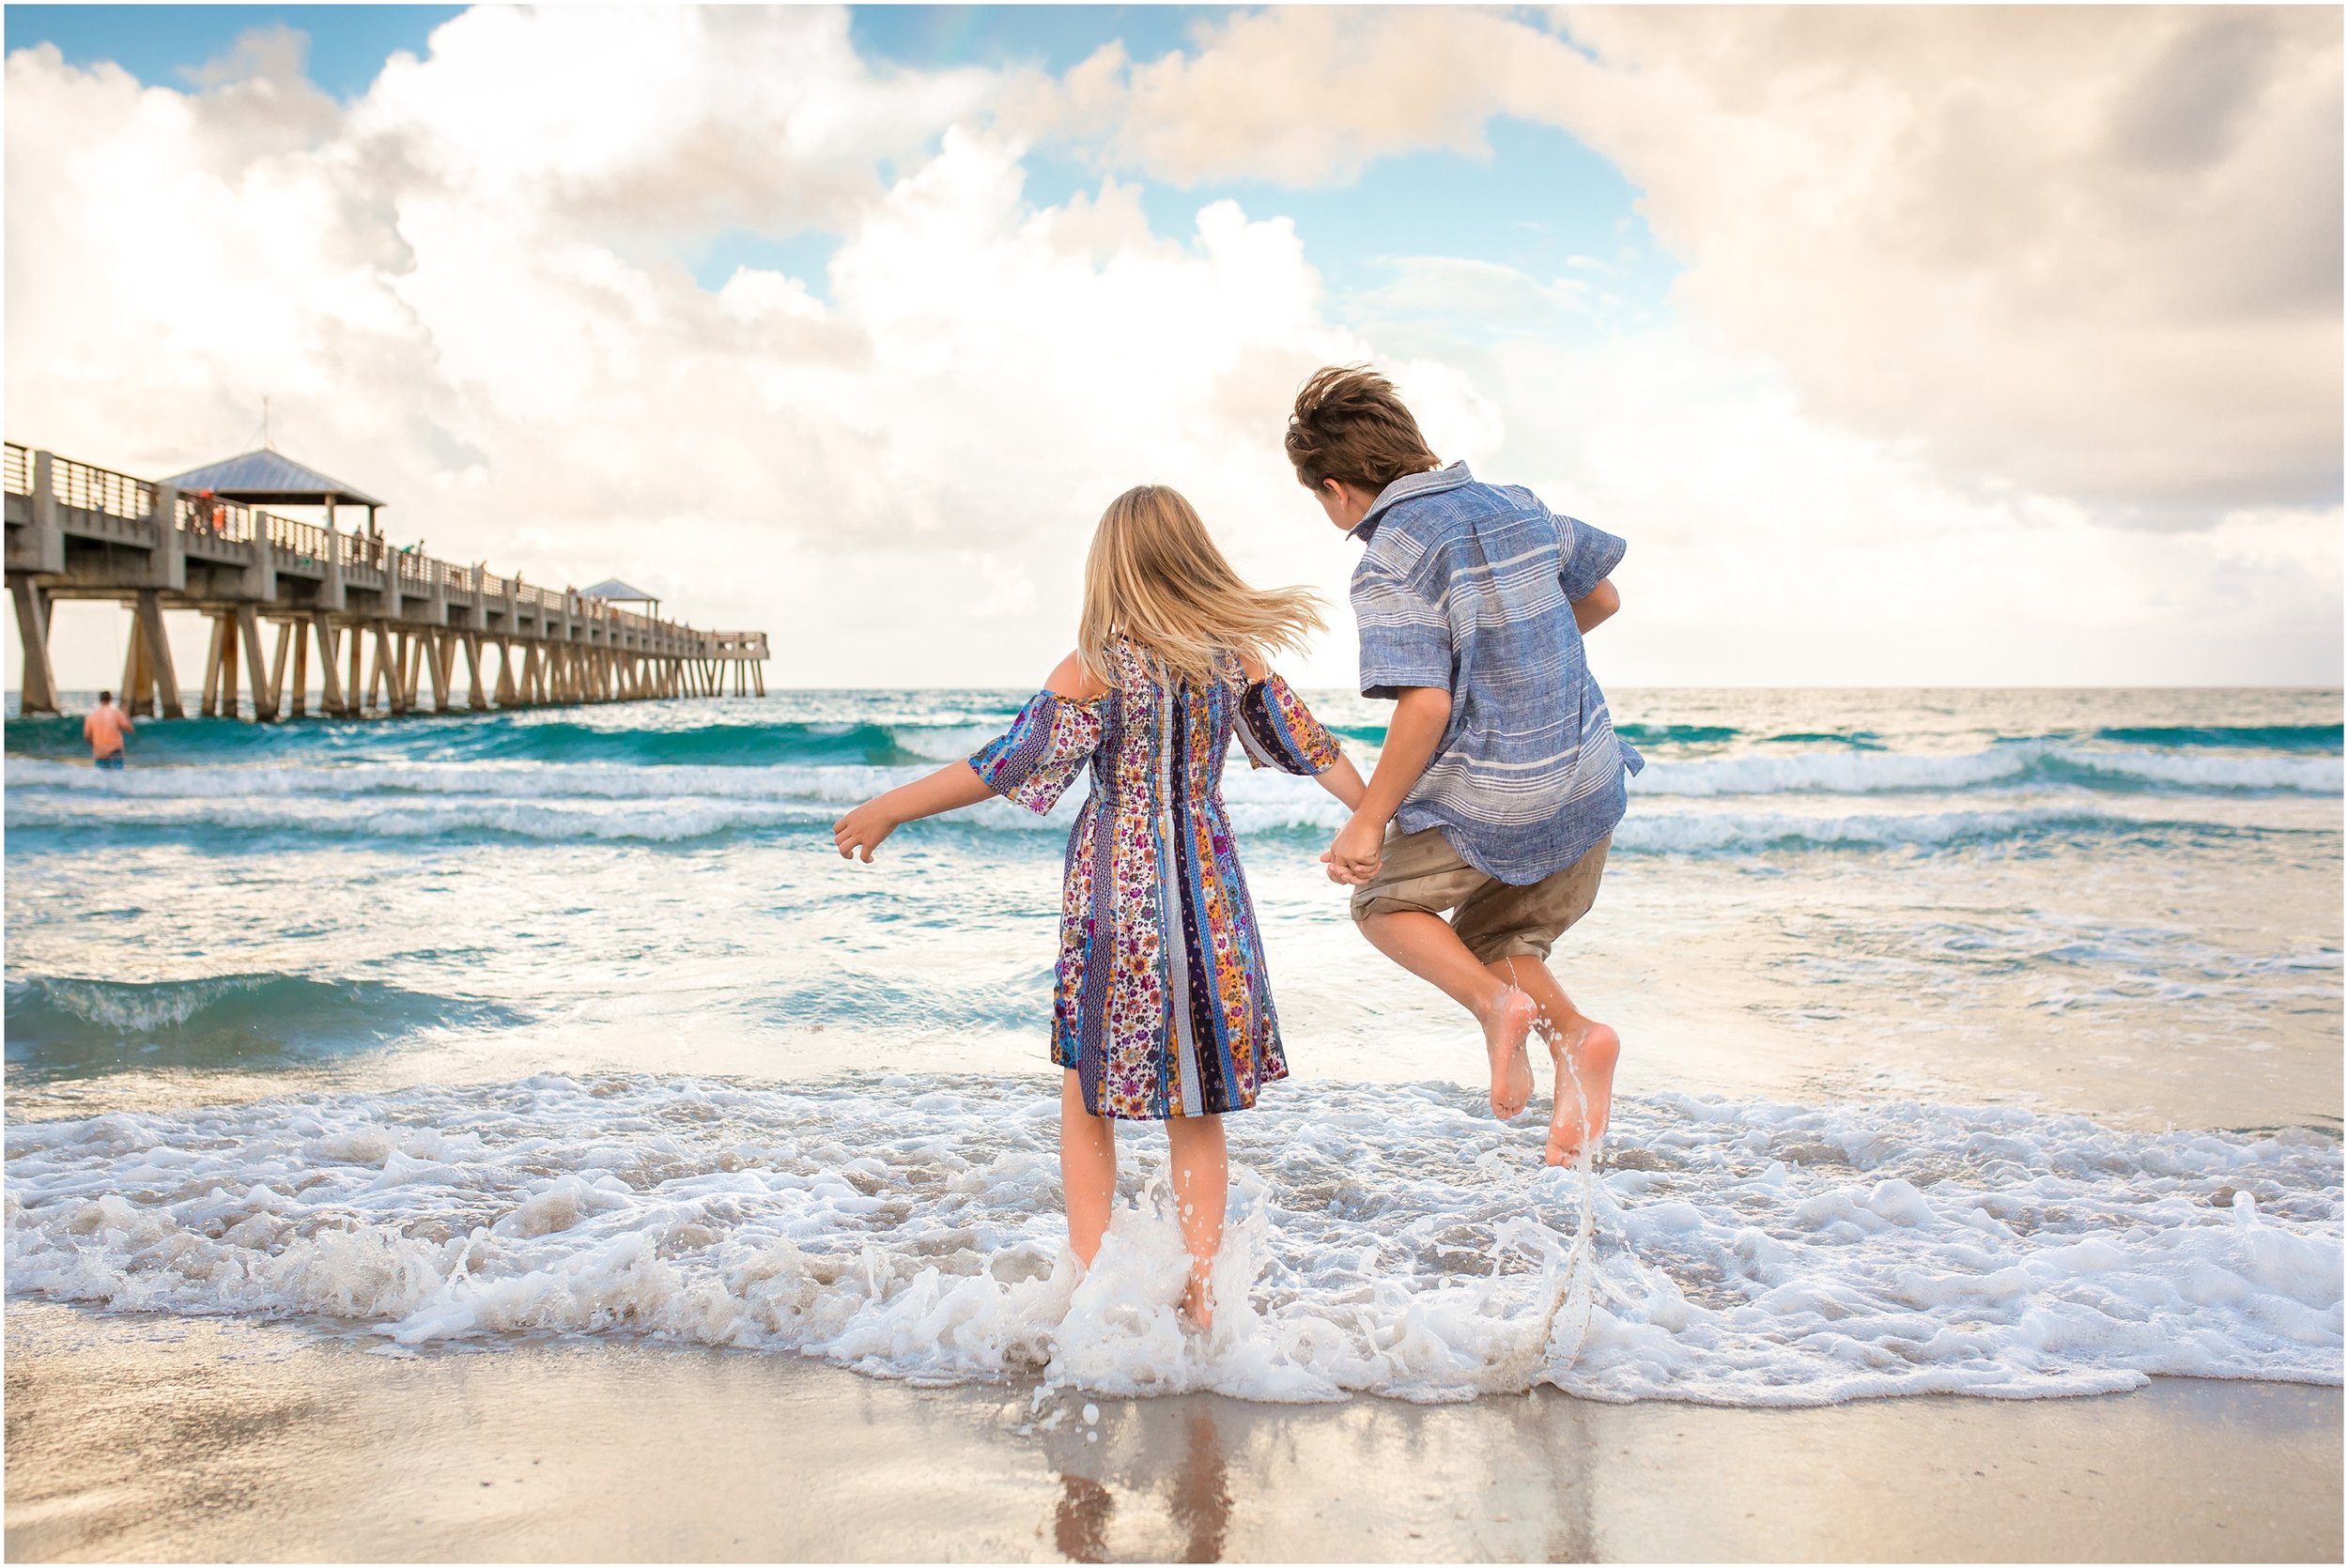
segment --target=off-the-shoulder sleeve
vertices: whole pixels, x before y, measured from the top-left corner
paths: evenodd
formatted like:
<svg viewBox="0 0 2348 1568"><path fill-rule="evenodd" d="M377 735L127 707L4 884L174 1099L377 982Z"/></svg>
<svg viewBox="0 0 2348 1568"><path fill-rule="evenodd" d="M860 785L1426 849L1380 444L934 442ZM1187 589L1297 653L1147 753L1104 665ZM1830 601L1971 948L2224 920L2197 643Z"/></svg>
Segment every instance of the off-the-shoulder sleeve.
<svg viewBox="0 0 2348 1568"><path fill-rule="evenodd" d="M1291 774L1318 775L1336 765L1341 755L1338 744L1278 674L1268 674L1264 680L1246 685L1240 701L1237 733L1253 766L1272 766Z"/></svg>
<svg viewBox="0 0 2348 1568"><path fill-rule="evenodd" d="M968 763L985 785L1002 796L1041 815L1050 812L1102 739L1103 720L1099 702L1082 702L1046 691L1039 693L1024 706L1008 730L971 757Z"/></svg>

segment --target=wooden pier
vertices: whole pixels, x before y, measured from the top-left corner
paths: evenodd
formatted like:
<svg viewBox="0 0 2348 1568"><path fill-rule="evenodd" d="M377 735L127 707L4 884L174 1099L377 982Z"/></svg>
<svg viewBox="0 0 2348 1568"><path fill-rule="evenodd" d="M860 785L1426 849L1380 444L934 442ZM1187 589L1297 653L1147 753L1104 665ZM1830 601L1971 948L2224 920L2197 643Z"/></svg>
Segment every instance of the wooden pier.
<svg viewBox="0 0 2348 1568"><path fill-rule="evenodd" d="M8 442L5 451L5 567L23 644L22 712L58 712L48 642L51 605L68 599L119 601L133 611L119 699L130 713L179 718L186 713L162 616L193 609L212 621L200 713L238 717L247 698L257 721L305 715L314 642L324 714L347 717L702 696L765 694L765 633L696 630L564 589L545 588L390 546L382 540L218 500L204 501L162 485ZM466 689L456 690L460 656Z"/></svg>

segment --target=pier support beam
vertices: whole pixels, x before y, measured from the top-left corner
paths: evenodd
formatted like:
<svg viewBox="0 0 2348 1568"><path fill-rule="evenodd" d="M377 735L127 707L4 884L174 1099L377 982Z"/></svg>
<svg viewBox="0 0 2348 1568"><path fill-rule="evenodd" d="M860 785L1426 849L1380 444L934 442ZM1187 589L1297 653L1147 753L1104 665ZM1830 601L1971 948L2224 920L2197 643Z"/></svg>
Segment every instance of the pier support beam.
<svg viewBox="0 0 2348 1568"><path fill-rule="evenodd" d="M144 716L150 712L146 696L148 679L145 658L143 630L134 612L126 642L125 664L116 688L122 712L133 717Z"/></svg>
<svg viewBox="0 0 2348 1568"><path fill-rule="evenodd" d="M374 628L375 656L372 674L367 686L368 699L374 701L378 687L389 686L387 699L392 713L404 715L406 708L401 699L390 631L386 624L379 623Z"/></svg>
<svg viewBox="0 0 2348 1568"><path fill-rule="evenodd" d="M290 636L292 654L291 678L288 710L291 716L301 717L307 715L309 629L307 623L300 621L292 621L281 624L281 639Z"/></svg>
<svg viewBox="0 0 2348 1568"><path fill-rule="evenodd" d="M401 669L404 681L405 711L413 712L418 708L423 669L430 635L421 631L401 636L402 657Z"/></svg>
<svg viewBox="0 0 2348 1568"><path fill-rule="evenodd" d="M338 680L336 634L327 615L322 612L312 617L312 628L318 647L321 676L321 699L323 711L330 715L342 715L348 713Z"/></svg>
<svg viewBox="0 0 2348 1568"><path fill-rule="evenodd" d="M239 605L236 610L238 639L241 645L249 670L256 721L272 723L278 716L277 694L273 684L266 690L262 684L264 668L257 613L252 605Z"/></svg>
<svg viewBox="0 0 2348 1568"><path fill-rule="evenodd" d="M118 692L123 712L132 716L183 716L175 682L170 672L168 644L162 639L159 593L145 589L131 601L131 617L127 639L125 663Z"/></svg>
<svg viewBox="0 0 2348 1568"><path fill-rule="evenodd" d="M224 616L215 615L209 618L211 627L206 656L199 708L200 715L207 717L217 716L219 713L219 684L226 622Z"/></svg>
<svg viewBox="0 0 2348 1568"><path fill-rule="evenodd" d="M469 708L475 712L485 711L488 706L484 687L482 669L483 652L481 636L476 632L468 632L463 635L463 645L466 657L469 679Z"/></svg>
<svg viewBox="0 0 2348 1568"><path fill-rule="evenodd" d="M57 697L49 646L50 599L47 591L29 578L20 577L10 584L23 653L21 712L27 715L58 713Z"/></svg>
<svg viewBox="0 0 2348 1568"><path fill-rule="evenodd" d="M433 706L435 714L446 714L451 710L450 690L456 640L448 634L437 630L423 634L420 639L425 644L425 653L428 662L433 694Z"/></svg>
<svg viewBox="0 0 2348 1568"><path fill-rule="evenodd" d="M286 679L288 669L288 658L294 644L292 622L280 622L276 623L277 634L270 665L270 692L272 717L281 715L286 711Z"/></svg>
<svg viewBox="0 0 2348 1568"><path fill-rule="evenodd" d="M233 719L239 716L239 690L238 640L233 613L224 610L213 617L213 630L202 712L208 716L220 716Z"/></svg>

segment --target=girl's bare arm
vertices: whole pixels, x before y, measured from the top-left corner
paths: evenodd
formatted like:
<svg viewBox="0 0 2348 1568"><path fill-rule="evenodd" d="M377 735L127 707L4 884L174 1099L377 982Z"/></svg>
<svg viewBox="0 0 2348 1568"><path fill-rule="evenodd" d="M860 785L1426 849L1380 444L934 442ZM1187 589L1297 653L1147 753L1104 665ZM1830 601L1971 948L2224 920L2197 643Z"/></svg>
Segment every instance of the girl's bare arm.
<svg viewBox="0 0 2348 1568"><path fill-rule="evenodd" d="M994 793L967 762L951 762L919 779L888 792L851 809L835 823L835 843L843 858L857 857L870 864L873 851L890 834L904 823L984 801Z"/></svg>
<svg viewBox="0 0 2348 1568"><path fill-rule="evenodd" d="M1316 776L1317 782L1351 811L1358 808L1366 790L1366 785L1351 757L1340 750L1339 760L1336 764Z"/></svg>
<svg viewBox="0 0 2348 1568"><path fill-rule="evenodd" d="M873 853L888 835L905 823L980 803L996 795L967 761L956 761L857 806L835 822L834 840L842 857L872 862ZM1046 686L1057 695L1087 700L1105 690L1086 672L1078 656L1073 653L1055 669Z"/></svg>

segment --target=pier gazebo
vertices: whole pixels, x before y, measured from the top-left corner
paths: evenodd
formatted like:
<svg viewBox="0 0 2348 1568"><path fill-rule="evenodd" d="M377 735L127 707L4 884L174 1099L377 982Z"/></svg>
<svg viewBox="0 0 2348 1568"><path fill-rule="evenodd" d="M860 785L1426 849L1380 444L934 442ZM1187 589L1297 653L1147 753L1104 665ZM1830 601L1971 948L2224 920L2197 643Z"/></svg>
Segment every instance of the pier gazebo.
<svg viewBox="0 0 2348 1568"><path fill-rule="evenodd" d="M660 602L657 597L616 578L609 578L581 591L582 597L596 599L614 604L638 604L651 607L645 612L657 618Z"/></svg>
<svg viewBox="0 0 2348 1568"><path fill-rule="evenodd" d="M332 529L336 505L364 506L367 515L366 534L371 538L378 536L376 513L386 502L296 462L267 447L157 481L187 496L208 491L220 500L253 505L323 507L328 529Z"/></svg>

